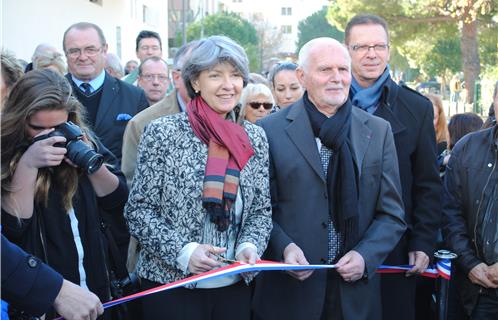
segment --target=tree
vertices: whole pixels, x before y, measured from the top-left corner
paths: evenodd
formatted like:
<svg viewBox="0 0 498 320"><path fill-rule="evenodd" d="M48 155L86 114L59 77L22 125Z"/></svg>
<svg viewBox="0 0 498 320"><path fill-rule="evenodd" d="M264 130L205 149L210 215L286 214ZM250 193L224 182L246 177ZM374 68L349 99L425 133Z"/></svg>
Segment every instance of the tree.
<svg viewBox="0 0 498 320"><path fill-rule="evenodd" d="M259 64L259 68L252 70L258 70L262 73L265 66L271 58L278 56L280 51L281 44L281 40L283 33L281 29L276 27L267 20L266 20L259 14L255 14L251 17L251 21L256 29L259 41L259 46L258 48L259 52L258 56Z"/></svg>
<svg viewBox="0 0 498 320"><path fill-rule="evenodd" d="M256 70L258 66L258 49L258 39L256 30L253 25L235 13L227 13L223 12L207 16L203 19L192 24L187 29L187 37L188 41L214 35L223 35L232 39L241 45L246 51L249 58L251 70Z"/></svg>
<svg viewBox="0 0 498 320"><path fill-rule="evenodd" d="M313 39L319 37L331 37L343 43L344 37L344 32L340 31L334 26L329 23L327 19L327 8L326 6L298 23L298 38L296 44L296 54L304 44Z"/></svg>
<svg viewBox="0 0 498 320"><path fill-rule="evenodd" d="M408 0L375 0L371 1L353 0L336 0L329 8L327 17L331 23L340 29L344 27L349 19L357 13L364 12L374 13L383 17L390 23L392 31L391 35L393 42L398 45L402 45L416 38L422 39L434 46L434 39L440 39L442 34L453 28L458 27L462 66L468 91L467 98L467 103L472 103L474 96L474 84L480 73L480 59L478 41L478 33L482 30L486 30L490 28L496 28L496 23L491 19L497 14L498 8L496 0L420 0L416 1Z"/></svg>

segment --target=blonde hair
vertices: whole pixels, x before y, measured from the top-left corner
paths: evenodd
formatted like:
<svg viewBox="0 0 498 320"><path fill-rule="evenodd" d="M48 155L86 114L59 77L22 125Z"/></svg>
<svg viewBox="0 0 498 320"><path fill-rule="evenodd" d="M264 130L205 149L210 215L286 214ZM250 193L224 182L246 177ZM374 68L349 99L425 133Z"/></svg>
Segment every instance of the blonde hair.
<svg viewBox="0 0 498 320"><path fill-rule="evenodd" d="M434 107L436 107L438 114L438 120L437 124L435 128L436 136L436 143L445 142L443 141L449 142L448 127L446 117L444 112L442 100L440 96L438 95L428 93L424 95L432 102Z"/></svg>
<svg viewBox="0 0 498 320"><path fill-rule="evenodd" d="M260 94L265 95L272 104L275 104L274 99L271 91L269 87L261 83L254 84L250 82L243 90L240 98L239 103L241 107L238 119L238 123L242 123L245 118L247 111L247 105L248 99L252 97Z"/></svg>

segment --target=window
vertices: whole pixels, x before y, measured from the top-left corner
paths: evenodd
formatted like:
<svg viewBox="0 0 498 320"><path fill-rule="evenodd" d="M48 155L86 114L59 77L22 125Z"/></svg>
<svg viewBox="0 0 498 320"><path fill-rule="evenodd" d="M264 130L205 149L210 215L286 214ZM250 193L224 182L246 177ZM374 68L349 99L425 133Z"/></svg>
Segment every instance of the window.
<svg viewBox="0 0 498 320"><path fill-rule="evenodd" d="M282 7L281 10L281 15L286 16L291 16L292 14L292 8L290 7Z"/></svg>
<svg viewBox="0 0 498 320"><path fill-rule="evenodd" d="M292 26L290 25L282 25L281 27L282 33L287 34L293 33L292 32Z"/></svg>

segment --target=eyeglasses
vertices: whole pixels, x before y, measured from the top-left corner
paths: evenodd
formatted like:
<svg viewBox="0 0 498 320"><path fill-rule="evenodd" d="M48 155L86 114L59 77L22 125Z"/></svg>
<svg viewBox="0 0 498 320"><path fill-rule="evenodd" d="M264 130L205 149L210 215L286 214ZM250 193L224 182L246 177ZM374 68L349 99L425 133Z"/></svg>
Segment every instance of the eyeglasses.
<svg viewBox="0 0 498 320"><path fill-rule="evenodd" d="M273 104L272 103L262 102L248 102L249 106L254 109L259 109L261 105L266 110L271 110L273 106Z"/></svg>
<svg viewBox="0 0 498 320"><path fill-rule="evenodd" d="M149 49L153 51L159 51L160 49L160 47L158 46L153 46L143 45L145 46L141 46L140 45L139 50L146 51L150 50Z"/></svg>
<svg viewBox="0 0 498 320"><path fill-rule="evenodd" d="M153 79L157 79L161 82L165 82L170 79L169 78L167 75L161 74L147 74L143 75L140 75L140 78L143 78L144 80L149 82L155 80Z"/></svg>
<svg viewBox="0 0 498 320"><path fill-rule="evenodd" d="M90 47L86 47L82 49L80 48L71 48L66 51L66 55L70 58L75 59L81 56L82 52L88 57L92 57L97 55L103 47L96 48L98 47L90 46Z"/></svg>
<svg viewBox="0 0 498 320"><path fill-rule="evenodd" d="M389 45L387 44L377 44L375 45L354 45L350 46L351 49L355 52L356 52L360 54L364 54L368 52L371 48L373 48L375 52L380 53L385 52L389 47Z"/></svg>

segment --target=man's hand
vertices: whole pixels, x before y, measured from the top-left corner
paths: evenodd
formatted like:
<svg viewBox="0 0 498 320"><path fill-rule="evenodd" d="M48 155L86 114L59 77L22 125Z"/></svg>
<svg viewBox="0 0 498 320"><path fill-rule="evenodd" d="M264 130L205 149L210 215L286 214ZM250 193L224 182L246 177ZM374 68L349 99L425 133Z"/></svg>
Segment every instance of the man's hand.
<svg viewBox="0 0 498 320"><path fill-rule="evenodd" d="M365 267L365 263L363 257L356 251L352 250L347 253L336 263L337 271L343 279L347 282L351 282L356 281L362 278L364 274Z"/></svg>
<svg viewBox="0 0 498 320"><path fill-rule="evenodd" d="M217 267L221 266L221 261L217 260L217 258L211 255L218 255L226 251L226 248L215 247L211 245L207 244L201 244L194 250L189 260L188 269L191 273L195 274L199 274L204 272L209 271Z"/></svg>
<svg viewBox="0 0 498 320"><path fill-rule="evenodd" d="M290 243L284 250L283 256L284 258L284 262L288 264L299 265L309 265L309 263L305 257L303 251L294 243ZM299 271L293 270L286 271L293 277L301 281L303 281L313 274L313 270L303 270Z"/></svg>
<svg viewBox="0 0 498 320"><path fill-rule="evenodd" d="M497 262L492 265L487 267L487 271L486 273L487 277L494 285L498 286L498 262Z"/></svg>
<svg viewBox="0 0 498 320"><path fill-rule="evenodd" d="M498 286L498 285L494 284L487 276L488 272L488 267L485 263L481 263L472 268L468 275L468 277L472 283L479 285L486 288L497 288Z"/></svg>
<svg viewBox="0 0 498 320"><path fill-rule="evenodd" d="M406 276L410 276L418 274L425 272L428 266L430 260L428 256L422 251L412 251L408 253L409 261L409 265L414 265L411 269L406 272Z"/></svg>
<svg viewBox="0 0 498 320"><path fill-rule="evenodd" d="M62 317L68 320L79 320L88 319L95 320L98 316L103 314L104 310L102 305L99 299L96 295L89 291L66 280L64 280L61 289L54 302L54 308Z"/></svg>

